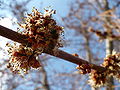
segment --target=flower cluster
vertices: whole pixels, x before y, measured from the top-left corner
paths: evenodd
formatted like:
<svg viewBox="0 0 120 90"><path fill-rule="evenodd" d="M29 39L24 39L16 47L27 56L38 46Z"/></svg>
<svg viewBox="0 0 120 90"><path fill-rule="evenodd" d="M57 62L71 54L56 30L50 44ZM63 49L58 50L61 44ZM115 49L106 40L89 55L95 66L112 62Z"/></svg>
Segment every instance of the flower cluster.
<svg viewBox="0 0 120 90"><path fill-rule="evenodd" d="M10 53L11 55L9 63L7 67L11 69L10 70L14 73L18 74L21 73L19 74L23 73L27 73L27 71L31 68L36 68L36 69L40 67L41 65L39 61L38 61L34 55L34 51L30 48L27 47L27 48L22 45L20 45L16 46L18 45L11 47L9 51L12 51Z"/></svg>
<svg viewBox="0 0 120 90"><path fill-rule="evenodd" d="M105 59L104 57L104 61L102 65L104 67L108 70L107 72L109 73L109 76L113 76L117 79L119 79L120 75L120 53L113 52L113 54L112 55L108 55ZM108 71L111 70L112 72Z"/></svg>
<svg viewBox="0 0 120 90"><path fill-rule="evenodd" d="M107 75L107 73L103 72L95 71L97 70L92 70L90 74L89 75L90 80L88 80L88 83L93 87L98 87L102 86L107 85L107 81L106 83L107 79L106 81L107 77L106 79Z"/></svg>
<svg viewBox="0 0 120 90"><path fill-rule="evenodd" d="M86 74L91 72L91 64L88 63L84 64L80 64L75 68L79 70L80 74ZM79 57L79 55L75 53L76 54L71 54L74 55L72 56Z"/></svg>
<svg viewBox="0 0 120 90"><path fill-rule="evenodd" d="M53 19L52 18L52 14L56 13L55 12L54 10L45 10L45 13L43 14L37 11L39 10L35 9L34 7L32 12L34 13L28 14L28 17L25 18L25 23L23 24L19 24L23 29L24 27L24 31L21 33L27 36L27 39L29 43L30 44L32 49L35 50L39 51L41 54L42 52L47 50L47 52L50 48L50 50L55 48L56 47L61 47L62 45L60 41L61 41L60 38L61 33L62 35L63 29L62 27L57 25L56 21Z"/></svg>
<svg viewBox="0 0 120 90"><path fill-rule="evenodd" d="M89 84L93 87L98 87L107 85L107 82L108 78L112 76L116 79L120 81L120 53L117 53L113 52L113 54L109 55L105 58L104 59L104 63L103 61L102 67L106 68L106 70L104 71L97 71L93 69L92 69L90 64L83 64L78 66L77 68L80 72L82 74L87 74L88 72L90 80L88 80Z"/></svg>
<svg viewBox="0 0 120 90"><path fill-rule="evenodd" d="M107 73L106 72L102 72L98 71L92 69L90 64L83 64L78 66L75 68L79 70L80 74L89 74L89 78L88 83L93 87L99 87L105 85L106 85L107 82L106 81Z"/></svg>
<svg viewBox="0 0 120 90"><path fill-rule="evenodd" d="M26 36L26 41L27 39L28 43L27 45L15 45L10 48L9 52L11 55L11 56L8 67L9 68L15 73L20 73L22 72L27 73L27 71L31 68L39 68L41 65L37 59L36 61L36 56L38 56L38 55L48 51L48 52L52 50L55 51L55 49L62 46L60 38L61 33L62 35L63 30L62 30L63 28L57 25L55 20L53 19L52 18L52 14L56 12L53 10L45 10L45 13L43 14L39 12L38 11L38 10L34 8L31 14L26 14L29 15L25 18L24 23L25 24L19 24L23 29L24 30L20 33Z"/></svg>
<svg viewBox="0 0 120 90"><path fill-rule="evenodd" d="M86 74L91 72L91 68L90 64L83 64L78 66L75 68L79 70L81 74Z"/></svg>

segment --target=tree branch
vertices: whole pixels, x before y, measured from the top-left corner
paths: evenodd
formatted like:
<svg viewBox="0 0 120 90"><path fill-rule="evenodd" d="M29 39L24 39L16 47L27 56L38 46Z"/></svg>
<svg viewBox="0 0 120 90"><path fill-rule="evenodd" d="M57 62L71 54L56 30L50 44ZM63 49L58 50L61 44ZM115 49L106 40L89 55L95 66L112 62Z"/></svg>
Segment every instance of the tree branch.
<svg viewBox="0 0 120 90"><path fill-rule="evenodd" d="M55 55L53 51L48 52L44 52L51 55L65 60L73 63L78 65L85 64L89 64L93 67L90 68L97 70L98 71L105 71L106 69L104 67L95 65L96 64L89 63L89 62L85 60L74 56L63 51L58 49L57 51L57 55L56 53ZM12 30L7 28L0 25L0 35L7 38L17 42L20 43L25 44L23 45L27 44L27 41L25 36L16 32Z"/></svg>
<svg viewBox="0 0 120 90"><path fill-rule="evenodd" d="M27 44L27 40L24 40L27 38L25 36L18 33L12 30L7 28L0 25L0 35L7 38L12 40L16 42L22 43L23 44Z"/></svg>

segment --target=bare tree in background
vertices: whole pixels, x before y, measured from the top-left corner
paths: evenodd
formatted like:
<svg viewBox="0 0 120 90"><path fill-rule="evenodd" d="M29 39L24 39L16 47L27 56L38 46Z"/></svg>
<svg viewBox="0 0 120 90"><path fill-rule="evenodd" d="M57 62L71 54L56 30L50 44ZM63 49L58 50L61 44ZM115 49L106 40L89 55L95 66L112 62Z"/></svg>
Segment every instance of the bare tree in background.
<svg viewBox="0 0 120 90"><path fill-rule="evenodd" d="M1 0L1 8L0 6L1 11L4 11L2 12L6 11L10 12L12 15L16 17L18 21L22 21L25 15L25 13L27 10L27 8L26 8L29 3L30 2L33 0L26 0L22 1L22 0L21 1L15 0L11 0L7 1L7 2L3 0L2 2ZM4 17L4 13L0 13L3 15Z"/></svg>
<svg viewBox="0 0 120 90"><path fill-rule="evenodd" d="M101 20L101 18L96 15L98 15L107 10L108 9L104 9L109 5L107 0L107 5L101 1L97 0L86 0L82 1L80 0L76 0L75 4L72 3L71 6L70 11L67 17L62 19L65 23L65 27L76 30L77 34L80 35L80 40L74 42L80 42L78 46L80 47L80 53L82 50L83 56L84 57L88 60L90 61L88 62L99 63L98 61L100 61L102 57L97 57L99 56L103 56L103 50L105 51L105 44L104 42L99 44L95 42L99 39L95 38L94 39L95 35L87 31L91 27L95 29L106 30L106 27L102 27L104 26L102 25L106 23L106 18L105 20ZM51 81L51 83L49 84L48 83L47 73L44 66L45 66L45 60L40 59L43 64L44 64L40 71L38 73L34 73L36 74L36 79L32 78L28 79L30 82L30 80L34 83L35 87L36 90L42 89L47 90L51 89L49 85L57 87L57 88L59 87L66 90L78 90L78 88L80 89L85 88L86 84L87 84L86 82L81 84L81 80L84 81L85 81L87 76L83 78L82 75L80 75L76 73L58 73L57 71L56 75L51 78L49 78ZM21 17L24 17L24 13L27 9L23 6L26 5L27 5L29 1L23 2L24 3L19 3L15 0L15 4L13 3L9 6L8 4L7 7L9 7L13 15L20 21L22 21ZM16 86L14 83L12 89L18 87L20 83L19 82ZM3 7L2 9L6 10L8 9ZM9 81L11 82L11 80L15 77L11 77L13 78ZM108 50L111 52L112 49ZM22 81L22 84L26 83L25 82L23 83ZM95 49L92 48L96 48L96 52ZM30 84L28 85L32 85L34 84ZM5 5L5 3L2 4ZM109 44L108 44L108 45L112 46ZM103 48L104 45L104 49L101 48ZM11 85L12 87L12 84L10 84ZM13 2L12 0L11 2ZM69 88L68 86L69 84Z"/></svg>
<svg viewBox="0 0 120 90"><path fill-rule="evenodd" d="M65 24L65 28L66 27L71 30L71 29L76 31L78 35L82 38L83 41L80 40L80 47L85 49L83 50L86 51L86 56L88 61L89 60L90 62L97 63L93 60L101 60L101 58L97 57L93 57L96 56L102 56L101 54L99 55L96 53L100 50L105 51L105 48L106 48L106 53L107 55L112 53L114 47L113 46L113 41L112 41L108 39L106 41L106 47L105 47L105 43L103 41L103 45L101 42L100 44L96 43L97 39L95 37L93 38L94 35L89 32L89 30L91 27L98 30L103 30L107 32L112 32L113 29L115 29L116 28L111 28L105 27L108 26L110 27L110 23L112 27L112 24L109 22L112 22L111 17L108 16L104 17L99 17L100 14L106 11L114 9L116 13L117 11L118 13L117 9L120 3L120 2L116 0L117 1L110 0L112 1L106 0L102 0L104 1L98 0L83 0L85 1L79 0L75 0L73 4L72 2L70 5L70 10L67 16L68 17L66 17L62 19ZM108 80L109 84L108 87L105 89L109 90L113 90L112 86L113 84L113 79L111 78L109 82ZM97 52L93 51L93 48L94 48L97 47ZM110 5L113 1L115 4L111 7ZM82 52L81 49L80 52ZM101 48L103 48L104 46L104 49ZM93 47L91 47L92 45ZM117 42L118 44L118 41Z"/></svg>

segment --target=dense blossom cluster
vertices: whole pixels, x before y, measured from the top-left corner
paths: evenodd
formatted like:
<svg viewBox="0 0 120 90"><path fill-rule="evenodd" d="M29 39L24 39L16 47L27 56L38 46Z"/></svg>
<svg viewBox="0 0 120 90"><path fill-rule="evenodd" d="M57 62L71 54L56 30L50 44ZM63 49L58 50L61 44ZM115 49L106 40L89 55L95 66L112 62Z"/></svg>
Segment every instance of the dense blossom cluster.
<svg viewBox="0 0 120 90"><path fill-rule="evenodd" d="M21 45L17 46L14 46L13 49L12 47L10 51L13 51L9 53L11 54L11 55L9 63L7 67L11 69L10 70L14 73L19 73L17 74L22 73L27 73L27 71L31 68L36 68L36 69L40 67L41 65L34 55L33 50L31 48L27 48Z"/></svg>
<svg viewBox="0 0 120 90"><path fill-rule="evenodd" d="M62 34L63 30L62 30L63 28L62 27L57 25L56 21L53 19L52 18L52 14L56 13L55 12L54 10L45 10L45 13L43 14L39 12L38 11L37 9L33 9L33 13L32 14L28 14L28 16L29 17L25 18L25 22L24 24L20 24L21 27L24 28L24 32L23 30L22 34L26 35L27 39L29 43L30 45L31 43L31 48L34 50L38 50L40 52L41 50L41 53L47 49L48 52L48 49L54 49L57 45L57 47L61 47L63 45L60 42L60 35Z"/></svg>
<svg viewBox="0 0 120 90"><path fill-rule="evenodd" d="M8 67L9 68L15 73L20 73L22 72L27 73L27 71L31 68L39 68L41 66L39 62L39 61L36 60L36 56L43 53L44 52L54 50L57 48L62 46L60 36L62 34L63 30L62 30L63 28L57 25L55 20L53 19L52 18L52 14L56 13L55 12L54 10L45 10L45 13L43 14L39 12L38 11L38 10L34 8L31 14L28 14L28 15L25 19L23 24L19 24L23 29L24 30L20 33L26 36L26 40L28 40L28 44L23 46L24 45L15 45L10 48L9 52L11 55L11 56Z"/></svg>
<svg viewBox="0 0 120 90"><path fill-rule="evenodd" d="M95 71L97 70L92 70L90 74L89 73L89 78L88 83L93 87L98 87L102 86L107 85L106 78L107 80L106 76L107 78L107 73L103 72Z"/></svg>
<svg viewBox="0 0 120 90"><path fill-rule="evenodd" d="M107 71L109 74L109 76L113 76L117 79L119 79L120 77L120 53L113 52L113 54L111 55L109 55L105 58L103 64L101 65L109 70ZM110 70L113 72L108 71Z"/></svg>
<svg viewBox="0 0 120 90"><path fill-rule="evenodd" d="M106 70L101 72L102 71L97 71L90 68L92 67L88 64L83 64L78 66L77 68L82 74L86 74L89 73L89 76L90 80L88 80L89 84L94 87L98 87L107 85L107 81L108 77L112 76L118 80L120 81L120 53L117 53L113 52L113 54L109 55L105 58L104 57L104 61L102 65L102 66L106 68Z"/></svg>

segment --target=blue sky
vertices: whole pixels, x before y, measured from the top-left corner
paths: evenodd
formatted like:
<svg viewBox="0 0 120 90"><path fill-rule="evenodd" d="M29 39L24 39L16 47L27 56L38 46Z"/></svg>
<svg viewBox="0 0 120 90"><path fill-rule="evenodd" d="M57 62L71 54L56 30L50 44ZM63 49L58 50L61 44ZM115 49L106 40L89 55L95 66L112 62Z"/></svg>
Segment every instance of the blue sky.
<svg viewBox="0 0 120 90"><path fill-rule="evenodd" d="M32 8L33 7L40 8L44 8L50 6L54 9L57 10L57 14L60 14L61 16L65 16L67 13L69 6L69 4L71 0L41 0L42 4L41 6L39 1L38 3L38 0L34 0L34 2L31 2L29 6L27 7Z"/></svg>
<svg viewBox="0 0 120 90"><path fill-rule="evenodd" d="M66 16L69 10L69 5L71 1L72 3L72 0L35 0L31 2L30 2L28 6L27 5L28 10L28 14L29 12L30 14L32 7L35 7L40 10L44 10L42 9L45 8L49 6L52 6L50 7L54 9L58 12L54 15L54 17L61 26L63 24L60 18ZM56 68L56 71L62 72L63 70L63 69L67 71L65 72L75 71L75 67L76 65L69 62L62 60L57 59L59 58L53 57L54 58L50 58L48 61L48 63L52 64L51 63L51 61L53 65L50 65L46 67L47 72L49 70L50 73L52 70L51 68ZM72 54L73 53L77 53L79 52L78 48L80 47L78 46L76 46L76 47L70 44L69 46L65 46L62 48L61 49L67 52ZM72 36L73 37L75 38L72 38L72 39L77 40L79 40L79 37L75 37L73 36L75 35L75 31L72 30L68 31L70 30L65 30L65 40L71 39ZM26 87L23 87L23 90L33 90L33 88L30 88L30 89ZM9 26L10 25L12 24L8 24L8 25L9 28L14 28L11 26ZM8 15L10 17L14 17L9 14ZM79 55L81 55L84 53L79 53ZM7 21L4 22L6 26L6 23ZM20 90L19 88L16 90ZM96 49L95 51L97 51ZM61 90L60 88L59 90ZM2 40L3 42L3 39Z"/></svg>

